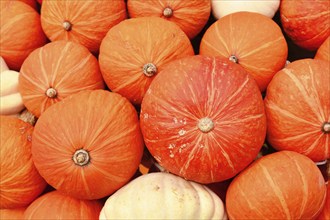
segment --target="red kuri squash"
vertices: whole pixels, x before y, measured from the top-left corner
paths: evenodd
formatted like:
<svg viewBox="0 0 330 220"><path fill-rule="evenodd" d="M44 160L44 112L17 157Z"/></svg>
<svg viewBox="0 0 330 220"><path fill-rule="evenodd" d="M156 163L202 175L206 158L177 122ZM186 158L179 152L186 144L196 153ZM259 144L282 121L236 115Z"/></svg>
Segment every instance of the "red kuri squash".
<svg viewBox="0 0 330 220"><path fill-rule="evenodd" d="M159 164L167 170L184 178L202 183L218 182L232 177L245 168L256 157L264 142L266 130L266 122L262 98L255 81L242 67L225 59L197 55L173 61L163 69L150 85L142 102L140 118L142 131L146 145Z"/></svg>
<svg viewBox="0 0 330 220"><path fill-rule="evenodd" d="M56 219L71 220L77 220L81 219L88 220L94 220L98 219L100 212L102 208L102 203L97 200L81 200L73 198L67 195L61 193L57 191L54 191L47 193L38 198L32 203L28 206L24 214L24 220L52 220Z"/></svg>
<svg viewBox="0 0 330 220"><path fill-rule="evenodd" d="M330 157L330 69L329 62L312 59L301 59L288 64L287 67L277 73L269 85L265 99L265 107L267 118L267 138L272 147L278 150L292 150L306 155L315 161L322 161Z"/></svg>
<svg viewBox="0 0 330 220"><path fill-rule="evenodd" d="M315 55L314 59L319 59L324 60L330 62L330 35L322 44L318 49Z"/></svg>
<svg viewBox="0 0 330 220"><path fill-rule="evenodd" d="M217 56L222 57L230 60L244 67L254 78L256 80L261 91L265 91L267 86L275 73L284 67L287 59L288 49L286 41L280 28L272 19L258 13L250 12L236 12L223 17L218 20L209 27L203 37L200 46L200 55Z"/></svg>
<svg viewBox="0 0 330 220"><path fill-rule="evenodd" d="M280 151L260 158L238 175L230 184L226 196L226 206L229 218L230 220L241 219L315 219L320 212L324 204L326 196L326 186L322 174L314 162L304 155L290 151Z"/></svg>
<svg viewBox="0 0 330 220"><path fill-rule="evenodd" d="M47 39L42 29L40 21L40 15L33 8L26 4L22 2L18 1L0 1L0 17L1 15L0 24L0 56L2 56L10 69L13 70L19 71L22 64L26 57L35 49L42 46L46 43Z"/></svg>
<svg viewBox="0 0 330 220"><path fill-rule="evenodd" d="M103 90L95 90L91 91L83 91L55 104L46 110L37 121L33 135L32 154L35 164L40 173L51 186L60 191L77 198L84 199L98 199L109 195L129 181L138 168L143 152L143 141L139 126L137 112L128 100L118 94Z"/></svg>
<svg viewBox="0 0 330 220"><path fill-rule="evenodd" d="M105 85L100 71L97 59L84 47L79 44L63 40L49 43L46 45L33 51L24 62L21 69L19 79L19 91L22 96L24 104L28 110L38 117L51 105L61 100L70 95L86 89L103 89Z"/></svg>
<svg viewBox="0 0 330 220"><path fill-rule="evenodd" d="M68 40L82 44L92 52L97 53L102 40L110 28L126 18L126 5L124 0L116 0L112 1L106 0L63 0L59 1L49 0L43 0L41 10L41 21L42 27L45 33L51 41L62 40Z"/></svg>
<svg viewBox="0 0 330 220"><path fill-rule="evenodd" d="M44 180L39 174L32 161L31 146L33 126L28 123L24 122L17 118L8 116L0 116L0 130L1 134L0 139L1 140L0 149L0 209L10 209L24 207L30 203L42 193L46 186L46 182Z"/></svg>
<svg viewBox="0 0 330 220"><path fill-rule="evenodd" d="M0 209L0 219L5 220L22 220L24 217L24 213L26 209L24 206L23 208L9 209Z"/></svg>
<svg viewBox="0 0 330 220"><path fill-rule="evenodd" d="M308 0L282 0L280 6L280 18L282 26L284 31L295 44L304 49L313 51L317 50L330 34L330 1L326 0L316 0L312 1Z"/></svg>
<svg viewBox="0 0 330 220"><path fill-rule="evenodd" d="M194 38L205 26L209 18L211 11L211 0L178 0L174 1L170 0L151 0L145 1L127 0L127 7L128 13L131 18L142 17L160 17L175 23L183 30L190 39Z"/></svg>
<svg viewBox="0 0 330 220"><path fill-rule="evenodd" d="M194 55L193 48L189 40L182 30L176 25L163 19L155 17L145 17L141 18L132 18L122 22L111 29L103 40L101 45L99 58L100 68L104 79L109 88L114 92L116 92L126 97L134 104L141 104L144 95L155 75L169 62L182 57Z"/></svg>
<svg viewBox="0 0 330 220"><path fill-rule="evenodd" d="M330 219L330 185L328 182L327 184L327 194L325 203L322 210L317 219L318 220L325 220Z"/></svg>

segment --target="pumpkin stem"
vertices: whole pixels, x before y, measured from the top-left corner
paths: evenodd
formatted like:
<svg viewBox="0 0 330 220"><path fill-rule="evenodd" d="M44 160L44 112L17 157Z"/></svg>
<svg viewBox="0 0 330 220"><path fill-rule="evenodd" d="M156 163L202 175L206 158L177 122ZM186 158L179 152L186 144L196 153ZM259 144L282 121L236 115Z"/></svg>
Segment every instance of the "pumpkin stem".
<svg viewBox="0 0 330 220"><path fill-rule="evenodd" d="M55 98L57 95L57 91L53 88L48 88L46 92L46 95L50 98Z"/></svg>
<svg viewBox="0 0 330 220"><path fill-rule="evenodd" d="M173 11L170 7L166 7L163 11L163 16L167 18L171 17L173 15Z"/></svg>
<svg viewBox="0 0 330 220"><path fill-rule="evenodd" d="M214 124L212 120L213 119L211 119L207 117L203 117L205 118L201 118L198 123L197 128L198 126L199 130L205 133L208 133L210 131L214 128Z"/></svg>
<svg viewBox="0 0 330 220"><path fill-rule="evenodd" d="M322 126L322 132L328 134L326 133L330 133L330 122L325 122Z"/></svg>
<svg viewBox="0 0 330 220"><path fill-rule="evenodd" d="M150 77L156 74L157 72L157 67L152 63L148 63L144 65L143 68L143 72L146 76Z"/></svg>
<svg viewBox="0 0 330 220"><path fill-rule="evenodd" d="M87 165L90 161L89 153L85 150L84 149L80 149L75 152L73 156L73 160L76 165L82 166Z"/></svg>
<svg viewBox="0 0 330 220"><path fill-rule="evenodd" d="M238 59L235 55L231 55L229 58L229 60L235 63L238 63Z"/></svg>
<svg viewBox="0 0 330 220"><path fill-rule="evenodd" d="M63 27L66 31L70 31L72 28L72 24L68 21L64 21L62 25Z"/></svg>

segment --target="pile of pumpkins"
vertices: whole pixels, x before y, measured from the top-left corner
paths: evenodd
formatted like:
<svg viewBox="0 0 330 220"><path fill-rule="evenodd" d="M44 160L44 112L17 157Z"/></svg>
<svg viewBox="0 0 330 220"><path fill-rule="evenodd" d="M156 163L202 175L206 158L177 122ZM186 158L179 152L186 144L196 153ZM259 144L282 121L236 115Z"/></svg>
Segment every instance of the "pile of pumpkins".
<svg viewBox="0 0 330 220"><path fill-rule="evenodd" d="M1 0L0 7L1 117L0 174L0 219L325 219L330 219L329 171L330 139L330 2L321 0L270 0L266 1L178 0Z"/></svg>

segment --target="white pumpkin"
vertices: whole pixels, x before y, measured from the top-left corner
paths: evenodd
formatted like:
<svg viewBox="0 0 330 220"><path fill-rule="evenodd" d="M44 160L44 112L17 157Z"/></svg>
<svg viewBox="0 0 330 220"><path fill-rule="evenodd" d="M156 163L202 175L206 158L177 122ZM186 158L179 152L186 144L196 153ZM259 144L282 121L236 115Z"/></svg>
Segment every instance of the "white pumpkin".
<svg viewBox="0 0 330 220"><path fill-rule="evenodd" d="M215 193L205 186L201 184L186 180L173 174L162 172L156 172L140 176L130 182L111 195L107 200L100 214L100 219L181 219L227 219L223 202Z"/></svg>
<svg viewBox="0 0 330 220"><path fill-rule="evenodd" d="M9 69L6 63L2 57L0 55L0 73L6 70L10 70Z"/></svg>
<svg viewBox="0 0 330 220"><path fill-rule="evenodd" d="M243 11L254 12L262 14L270 18L273 18L276 12L278 11L280 3L280 0L212 0L212 13L214 17L214 18L218 19L232 13Z"/></svg>
<svg viewBox="0 0 330 220"><path fill-rule="evenodd" d="M20 112L25 108L22 98L19 92L18 91L18 86L19 72L11 70L5 70L1 72L0 77L0 113L2 115L16 115Z"/></svg>

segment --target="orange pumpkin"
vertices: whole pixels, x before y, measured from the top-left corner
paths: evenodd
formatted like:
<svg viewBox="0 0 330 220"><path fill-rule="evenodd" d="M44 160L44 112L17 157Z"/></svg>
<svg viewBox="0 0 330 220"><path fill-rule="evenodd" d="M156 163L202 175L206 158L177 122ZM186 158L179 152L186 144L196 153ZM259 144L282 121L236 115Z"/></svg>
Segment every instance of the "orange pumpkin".
<svg viewBox="0 0 330 220"><path fill-rule="evenodd" d="M317 219L318 220L325 220L330 219L330 185L328 182L327 184L327 194L325 203L323 208Z"/></svg>
<svg viewBox="0 0 330 220"><path fill-rule="evenodd" d="M131 18L142 17L160 17L175 23L185 32L190 39L194 38L203 29L207 22L209 18L211 11L211 0L178 0L174 1L168 0L151 0L145 1L127 0L127 7L128 13Z"/></svg>
<svg viewBox="0 0 330 220"><path fill-rule="evenodd" d="M288 49L286 41L282 33L280 28L272 19L258 13L250 12L236 12L223 17L218 20L209 27L202 38L200 45L200 54L203 55L223 57L241 65L248 72L252 75L257 82L261 91L265 91L267 86L275 73L284 67L288 53Z"/></svg>
<svg viewBox="0 0 330 220"><path fill-rule="evenodd" d="M0 209L0 219L7 220L22 220L24 215L24 211L27 209L24 207L23 208L9 209Z"/></svg>
<svg viewBox="0 0 330 220"><path fill-rule="evenodd" d="M96 53L98 52L100 44L102 40L110 28L125 19L126 19L126 5L124 0L117 0L113 1L105 0L98 1L92 0L63 0L59 1L49 0L43 0L41 10L41 22L44 32L51 41L62 40L68 40L79 43L88 48L91 52Z"/></svg>
<svg viewBox="0 0 330 220"><path fill-rule="evenodd" d="M264 142L266 130L266 122L262 98L257 85L253 79L242 67L224 59L197 55L197 56L188 57L174 61L167 65L152 82L142 102L140 116L141 128L147 148L161 166L170 172L190 180L203 183L219 182L232 177L245 168L256 157Z"/></svg>
<svg viewBox="0 0 330 220"><path fill-rule="evenodd" d="M76 198L85 199L98 199L109 195L129 181L137 170L142 157L144 147L136 110L127 99L118 94L103 90L95 90L91 91L84 91L66 98L64 101L57 103L46 110L41 116L36 123L33 137L32 150L33 159L38 170L48 183L56 189Z"/></svg>
<svg viewBox="0 0 330 220"><path fill-rule="evenodd" d="M192 46L189 40L182 30L174 24L161 18L151 17L145 17L141 18L132 18L124 21L114 27L108 32L101 45L99 58L100 68L104 79L109 88L114 92L116 92L126 97L134 104L140 104L144 95L155 75L162 70L165 65L171 61L182 57L195 55Z"/></svg>
<svg viewBox="0 0 330 220"><path fill-rule="evenodd" d="M0 116L0 130L1 134L0 139L1 139L0 150L0 202L0 209L11 209L25 207L42 193L46 186L46 181L41 177L36 169L32 160L31 149L31 145L33 126L28 123L24 122L17 118L8 116Z"/></svg>
<svg viewBox="0 0 330 220"><path fill-rule="evenodd" d="M38 0L2 0L2 2L9 1L19 1L27 4L36 10L38 10L37 1Z"/></svg>
<svg viewBox="0 0 330 220"><path fill-rule="evenodd" d="M272 147L278 150L292 150L303 154L315 161L322 161L330 157L330 70L329 63L325 61L312 59L301 59L288 64L287 67L277 73L269 85L265 99L265 107L267 118L267 138Z"/></svg>
<svg viewBox="0 0 330 220"><path fill-rule="evenodd" d="M306 0L282 0L280 6L280 18L282 26L284 31L287 35L295 44L304 49L313 51L317 50L330 34L330 1L325 0L318 0L314 1Z"/></svg>
<svg viewBox="0 0 330 220"><path fill-rule="evenodd" d="M18 1L1 1L0 8L1 19L0 20L0 55L5 61L9 68L9 69L19 71L22 64L26 57L35 49L42 46L46 43L47 39L41 27L40 18L39 14L33 8L26 4L22 2Z"/></svg>
<svg viewBox="0 0 330 220"><path fill-rule="evenodd" d="M281 151L262 157L239 174L230 184L226 196L226 206L229 218L230 220L241 219L315 219L320 212L324 204L326 196L326 186L322 174L314 162L307 157L298 153L290 151Z"/></svg>
<svg viewBox="0 0 330 220"><path fill-rule="evenodd" d="M84 47L79 44L67 41L55 41L57 42L52 42L32 52L24 62L21 69L19 79L19 91L23 99L23 103L29 111L38 117L51 105L61 100L70 95L86 89L104 89L104 83L99 67L97 59Z"/></svg>
<svg viewBox="0 0 330 220"><path fill-rule="evenodd" d="M32 203L28 206L24 214L24 220L34 220L39 219L46 220L61 219L70 220L68 219L76 220L80 219L93 220L98 219L100 212L102 208L102 202L95 200L79 200L63 194L57 191L54 191L47 193L38 198Z"/></svg>
<svg viewBox="0 0 330 220"><path fill-rule="evenodd" d="M318 49L315 55L314 59L319 59L324 60L330 62L330 35L322 44Z"/></svg>

